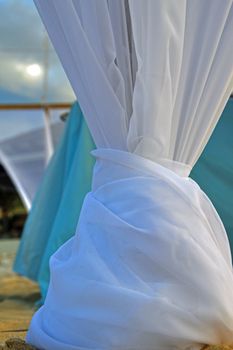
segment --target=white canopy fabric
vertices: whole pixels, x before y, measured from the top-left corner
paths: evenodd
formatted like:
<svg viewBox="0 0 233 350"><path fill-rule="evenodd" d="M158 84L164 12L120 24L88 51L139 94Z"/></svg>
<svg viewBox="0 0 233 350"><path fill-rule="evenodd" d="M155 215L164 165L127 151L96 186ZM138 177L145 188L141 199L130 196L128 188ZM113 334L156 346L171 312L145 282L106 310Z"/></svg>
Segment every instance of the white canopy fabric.
<svg viewBox="0 0 233 350"><path fill-rule="evenodd" d="M28 341L42 349L118 349L130 350L199 349L204 344L233 343L233 278L229 245L223 225L211 203L195 182L187 177L207 142L219 118L233 87L233 0L179 0L127 0L89 0L34 0L79 101L98 149L94 153L97 159L94 174L92 192L86 196L75 236L51 258L51 284L45 304L33 318L28 335Z"/></svg>
<svg viewBox="0 0 233 350"><path fill-rule="evenodd" d="M9 118L7 114L0 118L0 162L13 182L19 195L27 210L30 210L33 199L41 180L48 161L47 138L45 132L45 128L43 124L43 116L37 115L33 115L33 112L29 112L24 119L16 113L14 117ZM57 145L59 139L63 129L63 123L57 119L57 120L51 124L51 137L54 147ZM6 137L6 130L9 128L14 129L13 134ZM38 125L33 126L35 123L35 117ZM9 120L5 122L4 121L7 116ZM20 126L18 125L19 121L22 122ZM19 127L25 123L24 127Z"/></svg>

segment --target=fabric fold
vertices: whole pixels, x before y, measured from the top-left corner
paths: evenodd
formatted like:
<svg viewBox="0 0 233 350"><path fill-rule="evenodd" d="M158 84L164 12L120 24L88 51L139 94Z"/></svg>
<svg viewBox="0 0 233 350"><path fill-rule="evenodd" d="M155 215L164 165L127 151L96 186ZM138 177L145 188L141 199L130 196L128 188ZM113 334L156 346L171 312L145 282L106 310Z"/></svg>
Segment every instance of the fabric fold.
<svg viewBox="0 0 233 350"><path fill-rule="evenodd" d="M75 236L56 252L50 263L52 274L48 295L45 304L33 318L28 335L28 341L39 347L46 343L46 349L101 349L165 350L170 349L198 349L204 344L232 343L233 325L232 317L233 309L233 280L228 241L222 224L216 225L216 220L221 222L209 201L194 181L182 177L163 167L145 159L140 162L140 157L126 152L110 150L98 150L94 152L97 158L94 174L92 192L86 196ZM73 285L69 292L69 299L64 297L71 280ZM185 212L188 220L182 220ZM35 336L37 328L41 334Z"/></svg>

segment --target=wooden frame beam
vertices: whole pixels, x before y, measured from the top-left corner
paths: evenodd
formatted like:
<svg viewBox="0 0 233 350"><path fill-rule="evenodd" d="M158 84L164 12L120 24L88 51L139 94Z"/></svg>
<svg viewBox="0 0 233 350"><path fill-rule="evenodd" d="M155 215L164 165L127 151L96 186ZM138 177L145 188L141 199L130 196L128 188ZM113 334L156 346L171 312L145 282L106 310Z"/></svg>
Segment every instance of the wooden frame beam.
<svg viewBox="0 0 233 350"><path fill-rule="evenodd" d="M41 109L45 110L50 109L68 109L71 107L72 103L49 103L45 104L39 103L30 103L28 104L0 104L0 110L34 110Z"/></svg>

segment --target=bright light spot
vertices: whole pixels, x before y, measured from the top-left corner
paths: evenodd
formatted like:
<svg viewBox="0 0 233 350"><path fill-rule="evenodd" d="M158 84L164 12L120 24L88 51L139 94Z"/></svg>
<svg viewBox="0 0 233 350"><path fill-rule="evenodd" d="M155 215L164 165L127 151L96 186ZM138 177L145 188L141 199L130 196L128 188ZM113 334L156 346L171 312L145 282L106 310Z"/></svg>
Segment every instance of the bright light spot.
<svg viewBox="0 0 233 350"><path fill-rule="evenodd" d="M37 64L32 64L26 67L26 72L32 77L37 77L41 75L42 71L41 66Z"/></svg>

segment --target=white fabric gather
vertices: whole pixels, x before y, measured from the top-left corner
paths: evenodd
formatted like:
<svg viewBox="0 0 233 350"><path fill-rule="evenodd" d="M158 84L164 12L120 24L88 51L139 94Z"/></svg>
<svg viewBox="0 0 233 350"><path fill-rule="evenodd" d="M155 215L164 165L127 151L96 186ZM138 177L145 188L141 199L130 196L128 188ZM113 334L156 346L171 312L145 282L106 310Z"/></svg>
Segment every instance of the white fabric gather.
<svg viewBox="0 0 233 350"><path fill-rule="evenodd" d="M215 209L196 183L188 178L177 175L168 169L136 155L121 151L101 149L93 152L97 158L94 174L92 192L86 196L75 237L66 243L51 259L51 282L46 302L33 319L27 340L40 348L61 350L85 349L154 350L200 348L202 344L232 342L233 336L233 279L229 246L225 231ZM65 297L67 288L69 288L69 298Z"/></svg>
<svg viewBox="0 0 233 350"><path fill-rule="evenodd" d="M49 350L89 349L94 350L164 350L198 348L203 344L233 343L233 277L230 253L225 230L211 203L197 185L187 177L208 141L215 126L233 89L233 0L34 0L54 46L77 97L97 147L92 192L86 197L75 237L63 246L51 259L51 283L45 304L33 318L27 339L39 348Z"/></svg>

